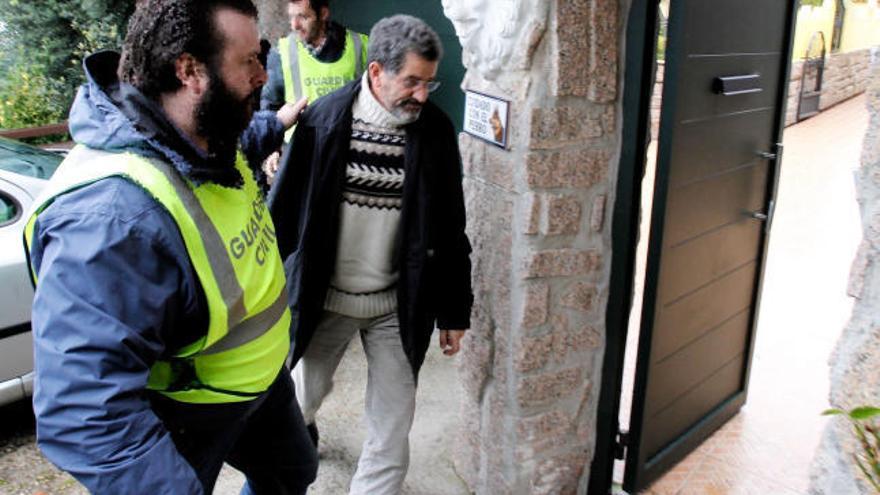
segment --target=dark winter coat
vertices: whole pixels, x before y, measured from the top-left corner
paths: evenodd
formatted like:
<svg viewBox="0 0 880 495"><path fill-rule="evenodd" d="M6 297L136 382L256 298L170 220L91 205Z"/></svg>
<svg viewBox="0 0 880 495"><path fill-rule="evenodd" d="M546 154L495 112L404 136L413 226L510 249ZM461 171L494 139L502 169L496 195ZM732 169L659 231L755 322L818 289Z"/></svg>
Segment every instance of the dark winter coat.
<svg viewBox="0 0 880 495"><path fill-rule="evenodd" d="M469 327L472 302L470 244L465 233L465 218L460 157L454 127L446 115L429 101L424 106L418 120L406 126L405 175L401 221L395 252L395 262L399 272L397 292L401 340L415 376L423 362L435 324L439 329L465 329ZM329 283L334 270L339 229L339 214L351 135L353 102L361 88L361 81L357 80L318 101L305 112L297 124L290 155L282 166L267 200L277 230L278 242L287 273L293 321L294 362L302 356L321 316Z"/></svg>

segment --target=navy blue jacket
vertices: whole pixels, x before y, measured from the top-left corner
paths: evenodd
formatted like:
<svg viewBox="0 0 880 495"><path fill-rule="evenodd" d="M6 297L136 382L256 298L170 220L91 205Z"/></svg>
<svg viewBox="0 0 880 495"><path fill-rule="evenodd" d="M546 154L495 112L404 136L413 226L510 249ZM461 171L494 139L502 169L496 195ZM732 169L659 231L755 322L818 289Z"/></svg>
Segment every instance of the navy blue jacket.
<svg viewBox="0 0 880 495"><path fill-rule="evenodd" d="M151 364L205 334L207 327L207 304L177 226L168 213L141 188L124 179L110 177L61 196L40 215L36 224L31 256L38 278L33 309L35 360L34 408L37 419L37 441L44 454L56 465L71 473L93 493L202 493L203 488L190 464L178 453L165 426L151 406L152 394L145 389ZM106 151L128 151L163 159L192 181L236 182L228 169L220 170L173 127L154 102L115 78L118 54L104 51L85 60L88 82L81 87L70 113L70 129L75 142ZM282 141L283 127L272 112L258 112L242 138L242 147L252 164L257 164ZM235 421L242 407L211 404L220 420Z"/></svg>

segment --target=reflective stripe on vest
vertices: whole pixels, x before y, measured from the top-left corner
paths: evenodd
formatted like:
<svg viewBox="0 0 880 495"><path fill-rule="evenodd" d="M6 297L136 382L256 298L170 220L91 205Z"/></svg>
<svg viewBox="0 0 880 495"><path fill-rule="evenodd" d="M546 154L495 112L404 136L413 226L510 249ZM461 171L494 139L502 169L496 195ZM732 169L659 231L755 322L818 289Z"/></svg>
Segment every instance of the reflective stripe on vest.
<svg viewBox="0 0 880 495"><path fill-rule="evenodd" d="M140 186L168 211L178 227L208 304L209 318L206 335L196 342L177 350L169 360L156 362L150 372L148 387L176 400L194 403L219 403L249 400L260 395L269 388L282 367L289 350L290 315L282 263L275 239L274 227L252 173L240 153L235 165L244 179L244 186L237 189L207 183L196 187L184 179L170 166L157 160L148 160L132 154L113 154L77 146L64 161L39 199L25 229L25 244L29 251L37 217L57 196L104 178L115 176L124 178Z"/></svg>
<svg viewBox="0 0 880 495"><path fill-rule="evenodd" d="M368 39L365 35L346 30L346 39L343 53L337 61L328 63L317 60L299 40L294 41L296 49L291 49L291 37L280 38L278 47L281 60L285 91L285 101L294 102L303 96L307 96L310 104L318 98L331 92L360 77L365 70L366 50ZM289 141L295 128L290 128L285 135L285 141Z"/></svg>

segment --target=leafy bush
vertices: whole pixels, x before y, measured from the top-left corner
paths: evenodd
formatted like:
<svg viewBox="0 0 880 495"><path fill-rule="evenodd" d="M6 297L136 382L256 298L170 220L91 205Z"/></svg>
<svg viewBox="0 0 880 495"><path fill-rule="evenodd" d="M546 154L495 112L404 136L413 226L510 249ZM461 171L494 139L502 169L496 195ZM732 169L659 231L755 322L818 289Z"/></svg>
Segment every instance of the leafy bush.
<svg viewBox="0 0 880 495"><path fill-rule="evenodd" d="M45 68L47 77L54 80L65 79L68 87L74 89L81 81L82 74L81 65L82 56L97 49L118 48L121 43L121 33L124 33L126 23L134 8L135 0L42 0L38 2L22 0L0 0L0 20L5 26L5 35L21 50L12 54L14 58L26 57L29 62L35 62Z"/></svg>
<svg viewBox="0 0 880 495"><path fill-rule="evenodd" d="M77 88L84 80L81 63L84 56L100 49L119 49L127 21L134 8L135 0L42 0L38 2L26 0L0 0L0 128L25 127L56 123L63 120Z"/></svg>
<svg viewBox="0 0 880 495"><path fill-rule="evenodd" d="M666 36L660 35L657 40L656 49L656 60L665 60L666 42Z"/></svg>
<svg viewBox="0 0 880 495"><path fill-rule="evenodd" d="M24 63L11 68L7 71L4 83L0 88L0 127L5 129L35 126L51 123L55 123L64 120L66 111L70 103L70 97L63 93L64 81L51 81L45 74L45 68L36 63L32 64Z"/></svg>
<svg viewBox="0 0 880 495"><path fill-rule="evenodd" d="M880 414L880 408L869 406L862 406L846 411L838 409L828 409L821 414L826 415L846 415L852 424L854 433L861 447L861 452L853 456L860 471L877 492L880 492L880 431L873 419Z"/></svg>

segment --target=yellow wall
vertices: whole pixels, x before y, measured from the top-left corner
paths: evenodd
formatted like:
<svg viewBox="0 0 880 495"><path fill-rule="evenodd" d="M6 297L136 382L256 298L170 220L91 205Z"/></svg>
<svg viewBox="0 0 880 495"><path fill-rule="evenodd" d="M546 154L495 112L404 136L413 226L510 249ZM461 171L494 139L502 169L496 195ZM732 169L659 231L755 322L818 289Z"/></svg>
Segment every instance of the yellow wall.
<svg viewBox="0 0 880 495"><path fill-rule="evenodd" d="M850 0L844 0L846 8L840 50L843 52L861 49L880 44L880 0L869 0L865 3L854 3ZM802 6L798 12L793 53L793 59L797 60L803 57L812 34L817 31L821 31L825 34L826 48L826 53L830 54L836 4L836 0L824 0L821 7Z"/></svg>
<svg viewBox="0 0 880 495"><path fill-rule="evenodd" d="M880 6L872 0L868 2L859 4L847 2L844 26L841 42L841 51L850 51L872 46L880 45Z"/></svg>
<svg viewBox="0 0 880 495"><path fill-rule="evenodd" d="M801 6L798 12L793 51L792 55L794 60L798 60L803 58L813 33L817 31L821 31L825 34L826 50L826 54L830 53L832 35L834 22L835 0L824 0L823 5L818 7L808 6Z"/></svg>

